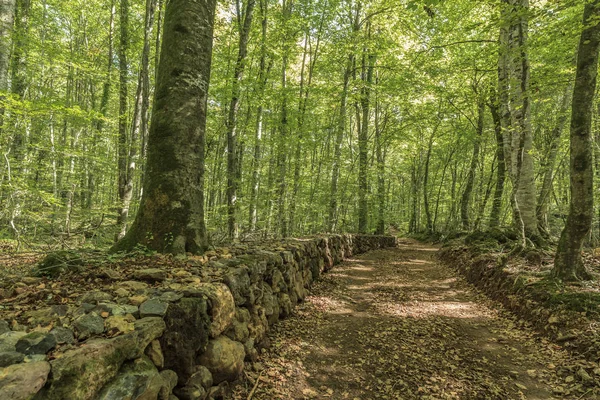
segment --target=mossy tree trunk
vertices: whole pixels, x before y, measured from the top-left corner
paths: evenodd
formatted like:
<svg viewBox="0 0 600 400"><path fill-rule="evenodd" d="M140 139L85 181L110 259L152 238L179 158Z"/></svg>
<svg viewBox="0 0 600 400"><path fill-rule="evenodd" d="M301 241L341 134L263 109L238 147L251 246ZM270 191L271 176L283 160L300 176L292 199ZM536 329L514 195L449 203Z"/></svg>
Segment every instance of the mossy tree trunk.
<svg viewBox="0 0 600 400"><path fill-rule="evenodd" d="M8 83L10 54L13 24L14 23L15 1L13 0L0 0L0 100L2 100L4 95L2 92L7 92L9 87ZM2 117L4 113L4 107L0 104L0 124L2 121Z"/></svg>
<svg viewBox="0 0 600 400"><path fill-rule="evenodd" d="M252 22L255 0L248 0L242 14L239 3L236 3L237 7L237 14L239 38L238 55L234 70L234 75L232 81L232 89L226 126L227 130L227 194L228 216L228 237L233 240L237 240L239 235L237 216L237 192L239 183L237 178L240 161L238 158L238 130L236 125L239 108L239 103L241 92L241 82L246 63L246 59L248 47L248 43Z"/></svg>
<svg viewBox="0 0 600 400"><path fill-rule="evenodd" d="M467 231L471 229L471 225L469 217L470 206L476 173L478 165L480 148L484 126L484 117L485 105L482 95L478 102L478 121L475 127L476 133L473 144L473 149L471 161L467 176L467 179L461 200L460 212L461 218L462 228Z"/></svg>
<svg viewBox="0 0 600 400"><path fill-rule="evenodd" d="M565 227L562 232L559 242L552 275L565 281L569 281L590 279L591 275L586 269L581 256L583 242L591 227L593 215L593 150L591 133L592 119L592 111L598 68L598 58L600 47L600 0L595 0L585 6L583 20L584 29L581 35L578 50L576 77L573 94L570 134L570 207Z"/></svg>
<svg viewBox="0 0 600 400"><path fill-rule="evenodd" d="M504 141L502 129L502 123L500 113L499 101L495 93L491 97L490 102L488 105L493 118L496 143L496 158L498 163L496 173L497 176L490 216L489 229L497 228L500 224L500 216L502 208L502 200L504 192L504 187L506 175L506 167L504 153Z"/></svg>
<svg viewBox="0 0 600 400"><path fill-rule="evenodd" d="M204 218L204 158L207 94L211 67L213 30L216 0L172 0L167 3L165 13L163 39L155 93L154 107L148 141L148 156L142 201L135 221L125 237L112 248L117 251L131 249L137 244L142 244L156 251L177 254L188 252L196 253L206 249L208 242Z"/></svg>

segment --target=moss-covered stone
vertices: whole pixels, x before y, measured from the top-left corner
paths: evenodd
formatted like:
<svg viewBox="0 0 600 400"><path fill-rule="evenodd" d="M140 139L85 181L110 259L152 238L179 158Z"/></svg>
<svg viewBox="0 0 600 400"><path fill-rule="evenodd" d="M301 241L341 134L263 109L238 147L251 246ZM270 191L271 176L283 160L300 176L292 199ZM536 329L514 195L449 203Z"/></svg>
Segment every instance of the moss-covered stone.
<svg viewBox="0 0 600 400"><path fill-rule="evenodd" d="M204 351L208 343L209 337L210 318L208 314L207 299L200 297L184 297L179 302L171 303L165 317L166 333L161 337L160 341L164 356L165 367L176 372L182 385L190 377L194 370L196 355Z"/></svg>

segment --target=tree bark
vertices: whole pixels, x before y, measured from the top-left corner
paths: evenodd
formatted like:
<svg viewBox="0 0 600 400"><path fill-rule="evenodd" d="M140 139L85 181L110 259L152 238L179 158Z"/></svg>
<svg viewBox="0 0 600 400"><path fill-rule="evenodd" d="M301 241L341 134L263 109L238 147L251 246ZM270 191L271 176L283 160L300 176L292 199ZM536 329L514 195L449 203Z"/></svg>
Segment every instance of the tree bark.
<svg viewBox="0 0 600 400"><path fill-rule="evenodd" d="M9 90L8 81L10 58L12 43L12 33L14 20L15 4L15 0L0 0L0 92L5 92Z"/></svg>
<svg viewBox="0 0 600 400"><path fill-rule="evenodd" d="M115 241L122 239L126 234L128 213L133 191L132 181L128 176L129 167L128 166L128 149L127 115L128 105L128 65L127 54L129 46L129 0L120 0L120 40L117 53L119 62L119 108L118 131L118 186L119 208L117 220L118 231L115 237ZM135 144L130 143L131 147Z"/></svg>
<svg viewBox="0 0 600 400"><path fill-rule="evenodd" d="M506 168L504 146L504 140L502 126L501 109L498 97L494 94L493 94L488 105L491 113L494 125L494 130L496 142L496 158L497 162L496 181L492 203L492 208L490 214L489 228L492 229L497 228L500 224L500 216L502 208L502 200L504 192L504 187L506 176Z"/></svg>
<svg viewBox="0 0 600 400"><path fill-rule="evenodd" d="M362 126L360 127L358 140L359 152L358 196L359 198L358 221L358 232L364 234L368 232L368 204L367 200L368 184L368 137L370 110L370 97L374 66L375 62L375 55L369 54L369 50L365 47L363 50L361 79L362 79L361 97L360 101L362 113ZM370 30L369 26L366 30Z"/></svg>
<svg viewBox="0 0 600 400"><path fill-rule="evenodd" d="M260 168L262 153L262 137L264 128L263 113L264 90L266 86L267 73L266 58L266 46L268 21L267 16L267 0L259 0L261 16L261 45L259 67L259 86L258 90L259 100L259 104L256 111L256 122L253 165L251 184L249 207L249 225L251 233L255 231L257 226L258 216L257 212L258 208L258 199L260 180Z"/></svg>
<svg viewBox="0 0 600 400"><path fill-rule="evenodd" d="M8 81L11 49L12 45L12 33L14 20L15 4L15 0L0 0L0 132L2 132L5 109L4 100L9 88Z"/></svg>
<svg viewBox="0 0 600 400"><path fill-rule="evenodd" d="M239 110L240 87L243 72L245 68L245 61L247 54L248 41L252 22L255 0L248 0L243 15L243 22L239 22L239 37L238 54L234 70L234 75L232 81L232 89L227 120L227 199L228 221L228 238L235 241L239 235L238 225L236 216L237 212L238 167L238 160L237 156L238 144L238 134L236 124L237 115ZM238 21L242 21L242 17L238 1Z"/></svg>
<svg viewBox="0 0 600 400"><path fill-rule="evenodd" d="M206 121L207 97L211 66L213 31L216 0L169 0L165 12L163 39L151 125L148 142L148 158L144 184L145 189L135 221L125 237L113 247L114 251L131 249L138 243L160 252L179 254L187 252L197 253L207 248L208 242L204 218L204 156Z"/></svg>
<svg viewBox="0 0 600 400"><path fill-rule="evenodd" d="M570 281L592 279L584 264L581 255L583 242L590 230L593 216L593 150L591 133L592 119L592 110L598 70L598 58L600 47L600 1L596 0L585 5L583 16L583 28L578 49L576 76L573 93L570 133L570 206L566 224L562 232L557 249L552 275L565 281Z"/></svg>
<svg viewBox="0 0 600 400"><path fill-rule="evenodd" d="M377 198L378 208L376 228L375 234L382 235L385 233L385 152L383 148L383 140L382 135L387 123L387 113L382 124L380 124L380 118L379 101L377 100L375 110L375 138L376 152L377 174Z"/></svg>
<svg viewBox="0 0 600 400"><path fill-rule="evenodd" d="M552 189L556 160L558 153L561 135L568 118L569 99L572 92L572 86L568 85L563 96L558 114L558 119L550 135L550 142L548 148L548 152L542 165L543 177L543 183L538 198L536 212L538 220L538 227L540 234L546 237L550 235L547 218L548 210L548 205Z"/></svg>
<svg viewBox="0 0 600 400"><path fill-rule="evenodd" d="M513 208L516 225L524 237L533 237L538 235L538 230L536 214L536 190L534 173L533 158L531 154L533 142L530 121L530 95L529 90L530 68L527 50L528 42L528 22L529 0L507 0L510 7L510 26L508 30L508 60L509 106L511 121L509 136L510 149L511 177L513 185Z"/></svg>
<svg viewBox="0 0 600 400"><path fill-rule="evenodd" d="M483 136L484 120L485 104L482 97L478 102L478 120L476 128L476 134L473 145L473 149L471 161L464 190L461 199L461 207L460 211L462 227L465 230L470 230L471 226L469 216L470 206L476 171L479 160L479 156L482 134Z"/></svg>
<svg viewBox="0 0 600 400"><path fill-rule="evenodd" d="M334 148L334 156L332 168L330 196L328 220L328 232L336 232L338 209L338 183L340 168L342 144L346 125L347 104L349 80L352 74L352 69L354 56L350 55L347 62L343 77L343 83L340 101L340 109L336 127L336 132Z"/></svg>

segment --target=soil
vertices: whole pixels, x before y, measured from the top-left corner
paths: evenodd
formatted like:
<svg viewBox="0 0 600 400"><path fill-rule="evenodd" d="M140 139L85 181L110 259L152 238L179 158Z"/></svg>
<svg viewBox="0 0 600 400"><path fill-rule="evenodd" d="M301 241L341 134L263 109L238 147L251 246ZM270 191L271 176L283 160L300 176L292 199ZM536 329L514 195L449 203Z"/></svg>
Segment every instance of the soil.
<svg viewBox="0 0 600 400"><path fill-rule="evenodd" d="M539 335L524 322L518 320L460 278L456 272L437 261L437 248L409 240L402 240L398 248L375 251L361 255L340 265L313 286L312 295L296 308L294 315L276 325L270 334L271 347L263 352L261 359L245 372L247 378L233 390L234 399L486 399L600 399L600 389L597 385L600 372L598 364L578 358Z"/></svg>

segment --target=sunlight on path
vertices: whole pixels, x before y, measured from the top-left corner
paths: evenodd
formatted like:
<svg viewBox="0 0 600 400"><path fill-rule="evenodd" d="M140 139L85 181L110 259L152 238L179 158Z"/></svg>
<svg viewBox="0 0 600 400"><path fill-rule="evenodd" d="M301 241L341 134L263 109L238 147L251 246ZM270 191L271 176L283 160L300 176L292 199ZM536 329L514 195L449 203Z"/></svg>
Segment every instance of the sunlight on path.
<svg viewBox="0 0 600 400"><path fill-rule="evenodd" d="M306 302L298 307L294 315L276 326L271 334L271 347L249 375L248 389L238 388L234 398L245 398L255 379L261 377L252 399L500 399L597 399L600 392L579 392L578 387L567 383L559 370L561 365L574 363L564 351L521 326L462 280L452 271L436 262L436 248L405 240L399 248L376 251L352 259L337 267L316 284Z"/></svg>

